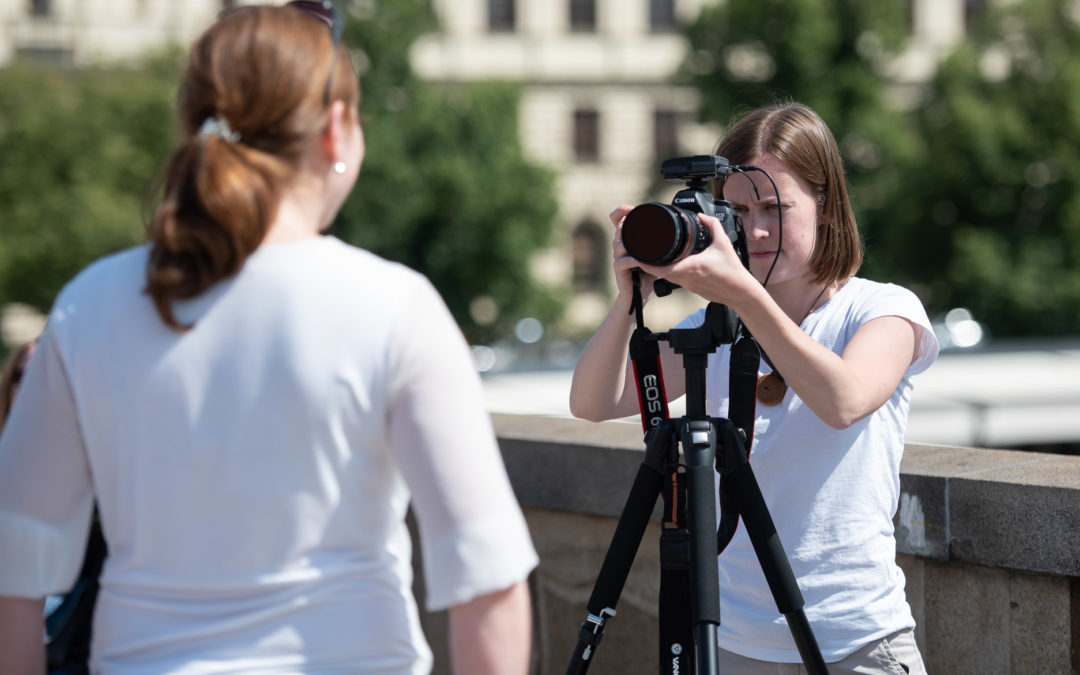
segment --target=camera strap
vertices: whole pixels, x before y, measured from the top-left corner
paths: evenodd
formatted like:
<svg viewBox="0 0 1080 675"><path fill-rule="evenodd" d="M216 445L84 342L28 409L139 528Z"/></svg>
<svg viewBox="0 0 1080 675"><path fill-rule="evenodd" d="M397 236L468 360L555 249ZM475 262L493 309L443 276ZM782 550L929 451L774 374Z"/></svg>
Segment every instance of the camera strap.
<svg viewBox="0 0 1080 675"><path fill-rule="evenodd" d="M635 313L637 325L631 337L629 349L637 390L639 407L643 429L646 433L670 417L664 388L658 340L644 324L643 311L643 301L640 285L640 273L634 270L633 275L634 288L631 312Z"/></svg>
<svg viewBox="0 0 1080 675"><path fill-rule="evenodd" d="M756 387L762 352L753 337L743 328L741 337L732 345L729 363L729 419L742 436L747 457L752 445L756 412ZM717 548L718 556L728 546L736 531L739 520L739 513L732 489L731 478L725 471L721 471L719 491L720 515L717 536Z"/></svg>
<svg viewBox="0 0 1080 675"><path fill-rule="evenodd" d="M696 672L691 606L690 553L686 514L686 474L676 454L667 458L662 468L664 479L662 493L664 502L660 543L659 642L660 675L675 675ZM629 349L637 391L643 429L647 433L657 428L670 417L663 381L658 338L644 325L640 272L632 272L634 286L631 312L635 314L637 325L631 337Z"/></svg>

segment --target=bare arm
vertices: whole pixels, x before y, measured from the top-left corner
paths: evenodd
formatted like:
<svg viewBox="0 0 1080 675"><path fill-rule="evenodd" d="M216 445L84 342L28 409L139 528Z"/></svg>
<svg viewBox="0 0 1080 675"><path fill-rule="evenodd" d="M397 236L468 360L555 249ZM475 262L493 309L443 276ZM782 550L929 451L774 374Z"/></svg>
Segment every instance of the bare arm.
<svg viewBox="0 0 1080 675"><path fill-rule="evenodd" d="M584 349L575 368L572 380L569 404L572 415L595 422L629 416L639 412L632 366L628 359L629 340L635 326L635 318L631 312L633 292L632 270L641 265L627 254L621 242L621 224L631 207L621 205L610 216L615 228L615 238L612 245L618 294L611 310ZM676 356L666 344L660 344L663 373L675 373L678 365ZM665 389L669 402L684 394L685 382L665 375ZM647 300L653 277L642 275L643 301Z"/></svg>
<svg viewBox="0 0 1080 675"><path fill-rule="evenodd" d="M484 595L450 609L450 630L451 650L454 672L459 675L525 675L529 669L531 646L531 604L526 580L522 581L507 589Z"/></svg>
<svg viewBox="0 0 1080 675"><path fill-rule="evenodd" d="M742 265L727 238L714 236L714 244L704 251L664 268L643 266L645 270L679 284L706 299L727 305L733 309L755 337L788 384L821 420L836 428L845 428L879 408L895 390L915 355L918 329L905 319L894 316L880 317L860 327L841 355L837 355L804 333ZM700 220L716 232L721 227L713 218L702 216Z"/></svg>
<svg viewBox="0 0 1080 675"><path fill-rule="evenodd" d="M576 417L596 422L631 415L636 411L637 405L633 389L632 375L628 361L628 344L634 325L633 316L627 316L629 305L621 296L584 349L575 367L572 380L569 403L571 413Z"/></svg>
<svg viewBox="0 0 1080 675"><path fill-rule="evenodd" d="M889 399L915 356L916 328L905 319L895 316L886 316L869 321L858 329L842 353L838 355L808 336L773 303L760 299L742 302L736 311L769 356L788 384L820 419L834 428L843 429L875 411Z"/></svg>
<svg viewBox="0 0 1080 675"><path fill-rule="evenodd" d="M6 596L0 596L0 675L41 675L45 673L45 653L42 636L43 632L43 601L39 599L31 599Z"/></svg>

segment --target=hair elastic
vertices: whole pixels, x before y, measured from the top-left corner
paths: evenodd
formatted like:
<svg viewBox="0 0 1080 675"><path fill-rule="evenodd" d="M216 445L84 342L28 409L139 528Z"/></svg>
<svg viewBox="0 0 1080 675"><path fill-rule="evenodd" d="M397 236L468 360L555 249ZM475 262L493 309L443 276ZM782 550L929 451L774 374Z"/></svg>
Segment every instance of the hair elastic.
<svg viewBox="0 0 1080 675"><path fill-rule="evenodd" d="M223 140L232 142L236 142L240 140L240 134L232 130L226 119L219 119L213 115L205 119L200 128L198 133L203 136L215 136Z"/></svg>

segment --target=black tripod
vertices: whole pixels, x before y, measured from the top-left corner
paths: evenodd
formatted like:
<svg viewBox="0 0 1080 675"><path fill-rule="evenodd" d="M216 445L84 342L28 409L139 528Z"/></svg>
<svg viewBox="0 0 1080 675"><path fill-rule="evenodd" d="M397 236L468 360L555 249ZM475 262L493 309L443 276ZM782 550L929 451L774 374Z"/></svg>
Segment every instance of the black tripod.
<svg viewBox="0 0 1080 675"><path fill-rule="evenodd" d="M664 334L651 334L652 340L667 340L675 352L683 356L686 379L686 415L677 419L660 419L647 431L645 456L629 494L587 606L588 615L579 632L578 642L565 672L569 675L586 674L620 595L658 496L672 476L672 466L685 474L685 529L665 527L661 540L661 563L665 570L688 571L688 583L678 584L676 592L689 595L689 620L695 649L684 649L689 633L665 631L665 621L685 621L685 617L661 617L660 673L710 675L719 671L716 629L720 625L719 580L716 556L727 544L741 515L779 611L785 616L808 673L828 673L803 609L804 602L748 460L747 438L752 437L754 388L736 387L736 381L756 381L760 352L748 335L732 348L732 399L733 420L708 416L705 407L705 374L708 355L720 345L734 342L738 321L731 309L714 303L707 307L705 325L695 329L676 329ZM714 491L714 464L721 475L720 494L722 509L721 533L717 531ZM735 395L750 396L749 406L736 406ZM673 592L661 582L661 603ZM679 463L679 445L684 459Z"/></svg>

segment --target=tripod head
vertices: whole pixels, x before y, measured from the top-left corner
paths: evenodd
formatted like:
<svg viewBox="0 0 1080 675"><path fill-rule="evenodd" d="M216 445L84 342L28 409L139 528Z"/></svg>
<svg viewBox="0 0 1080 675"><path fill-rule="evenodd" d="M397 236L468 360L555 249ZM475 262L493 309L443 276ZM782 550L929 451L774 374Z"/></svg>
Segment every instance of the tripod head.
<svg viewBox="0 0 1080 675"><path fill-rule="evenodd" d="M675 352L682 355L686 377L686 404L687 414L692 417L707 417L705 401L707 356L715 351L721 345L733 343L738 336L740 327L738 316L729 307L716 303L709 303L706 308L705 319L702 325L695 328L673 329L663 333L654 333L647 337L659 341L667 341Z"/></svg>
<svg viewBox="0 0 1080 675"><path fill-rule="evenodd" d="M729 307L716 303L709 303L706 308L705 319L702 325L696 328L682 329L672 329L664 333L655 334L658 340L668 342L674 351L685 356L700 354L706 355L715 351L720 345L733 343L738 335L739 329L739 318Z"/></svg>

